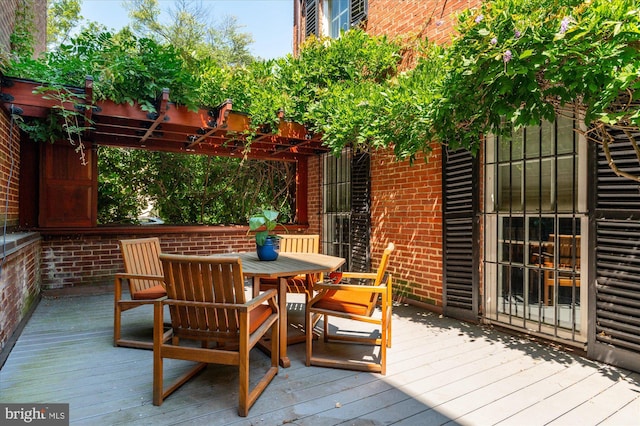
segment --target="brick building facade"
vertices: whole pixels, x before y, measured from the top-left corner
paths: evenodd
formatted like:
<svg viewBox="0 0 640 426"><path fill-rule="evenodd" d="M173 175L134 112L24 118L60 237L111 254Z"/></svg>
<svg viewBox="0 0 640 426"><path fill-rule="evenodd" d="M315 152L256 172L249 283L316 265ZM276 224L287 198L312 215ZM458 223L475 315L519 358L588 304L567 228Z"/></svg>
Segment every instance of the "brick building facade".
<svg viewBox="0 0 640 426"><path fill-rule="evenodd" d="M22 16L29 17L34 21L28 26L33 35L35 43L34 52L36 56L46 50L46 40L47 0L2 0L2 4L0 8L0 53L6 52L7 54L11 49L11 36L14 30L17 16Z"/></svg>
<svg viewBox="0 0 640 426"><path fill-rule="evenodd" d="M427 162L421 156L412 165L407 161L398 162L392 151L379 151L371 153L371 245L372 267L376 266L388 241L394 242L397 248L389 267L395 276L394 289L396 295L438 311L442 310L443 252L442 204L442 156L440 147L435 147ZM456 12L481 4L474 0L449 2L437 2L414 0L351 0L351 6L359 10L366 8L366 19L357 23L371 35L411 35L440 43L447 43L451 38ZM308 32L307 25L308 6L313 7L315 34L327 34L328 16L328 2L307 0L294 0L294 12L298 14L294 18L294 53ZM320 205L317 210L310 207L310 212L323 210ZM316 178L320 185L323 176ZM310 181L309 188L315 188Z"/></svg>

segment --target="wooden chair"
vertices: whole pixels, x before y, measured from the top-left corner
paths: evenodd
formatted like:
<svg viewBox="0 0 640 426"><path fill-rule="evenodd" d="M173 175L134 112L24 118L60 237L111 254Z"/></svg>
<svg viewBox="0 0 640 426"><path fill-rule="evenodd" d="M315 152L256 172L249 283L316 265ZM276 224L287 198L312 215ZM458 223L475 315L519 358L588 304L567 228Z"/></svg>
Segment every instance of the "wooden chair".
<svg viewBox="0 0 640 426"><path fill-rule="evenodd" d="M279 235L280 243L280 253L319 253L319 235L287 234L283 235ZM287 284L287 292L292 293L305 294L305 301L309 301L311 289L314 283L321 280L323 276L312 276L311 279L314 282L307 282L307 276L301 275L288 279ZM260 289L277 289L278 283L278 279L264 278L260 278Z"/></svg>
<svg viewBox="0 0 640 426"><path fill-rule="evenodd" d="M555 234L550 234L546 250L544 264L545 268L549 268L544 271L544 280L543 303L548 306L554 305L555 274L553 270L556 259L558 261L557 267L561 270L558 272L557 283L558 287L580 287L580 236L564 235L559 235L557 243L555 240ZM558 257L555 259L554 252L557 250Z"/></svg>
<svg viewBox="0 0 640 426"><path fill-rule="evenodd" d="M164 285L164 279L162 267L159 257L161 251L159 238L142 238L140 239L121 240L120 244L124 265L125 272L115 274L114 307L114 346L121 346L137 348L152 349L153 345L151 339L147 342L130 339L122 339L121 334L122 312L141 306L153 304L155 300L166 297L166 291ZM122 292L123 288L123 281L128 282L130 298L123 298Z"/></svg>
<svg viewBox="0 0 640 426"><path fill-rule="evenodd" d="M278 372L278 333L279 317L275 290L266 291L250 301L246 301L241 261L237 258L226 258L206 256L190 256L162 254L160 258L163 266L167 291L167 299L154 301L153 405L161 405L164 399L210 363L239 366L239 416L247 416L250 408ZM250 351L263 335L271 331L271 365L251 391L249 380L249 359ZM165 389L163 382L163 362L165 358L194 361L199 363ZM164 306L169 306L173 336L170 342L163 342ZM227 388L220 392L230 392Z"/></svg>
<svg viewBox="0 0 640 426"><path fill-rule="evenodd" d="M392 289L392 276L386 273L389 258L395 247L391 242L388 246L384 251L380 264L376 273L365 273L343 272L341 279L352 279L373 282L369 285L324 283L317 283L314 288L320 292L308 302L306 309L306 366L312 365L350 369L386 374L386 349L391 347ZM313 356L313 325L315 316L322 316L324 321L324 341L352 342L371 345L380 347L378 362L369 362L357 360L347 360ZM343 334L329 334L328 316L337 317L374 324L380 328L380 338ZM382 314L380 318L372 316L380 298Z"/></svg>

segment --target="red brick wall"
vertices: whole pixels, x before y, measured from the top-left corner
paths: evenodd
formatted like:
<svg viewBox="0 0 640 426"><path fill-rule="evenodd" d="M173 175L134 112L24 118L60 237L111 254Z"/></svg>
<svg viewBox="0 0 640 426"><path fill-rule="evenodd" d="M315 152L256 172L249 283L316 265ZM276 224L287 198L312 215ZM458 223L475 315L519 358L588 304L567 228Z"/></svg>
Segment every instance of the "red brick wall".
<svg viewBox="0 0 640 426"><path fill-rule="evenodd" d="M311 234L317 234L321 236L321 242L322 240L322 185L322 155L308 158L308 198L307 202L308 210L309 227L306 233Z"/></svg>
<svg viewBox="0 0 640 426"><path fill-rule="evenodd" d="M40 291L40 248L39 239L35 239L4 258L0 275L0 352L3 351L8 341L14 334L21 322L39 299Z"/></svg>
<svg viewBox="0 0 640 426"><path fill-rule="evenodd" d="M35 57L46 49L46 24L47 0L0 0L0 52L9 52L10 48L10 37L13 32L16 13L21 8L30 8L30 11L26 13L33 18L33 24L29 26L32 30L35 43L34 50Z"/></svg>
<svg viewBox="0 0 640 426"><path fill-rule="evenodd" d="M11 125L9 116L3 110L0 113L0 195L0 227L4 227L5 221L8 228L18 226L18 221L19 205L18 201L19 179L20 141L20 132L16 124ZM9 139L12 134L12 140ZM6 209L8 200L8 209Z"/></svg>
<svg viewBox="0 0 640 426"><path fill-rule="evenodd" d="M155 233L150 232L143 235L134 235L106 233L100 234L63 235L47 235L42 240L42 289L55 289L89 285L112 284L115 273L124 271L118 240L123 239L156 236L160 238L162 252L170 253L200 255L256 250L254 240L246 235L247 227L238 226L234 227L221 227L208 231L162 233L162 230Z"/></svg>
<svg viewBox="0 0 640 426"><path fill-rule="evenodd" d="M3 244L13 238L0 235L2 248L0 262L0 351L4 348L7 342L36 301L40 293L39 263L40 257L40 246L37 240L10 249ZM5 221L9 232L18 225L18 217L19 205L18 201L20 145L19 140L19 131L16 126L10 139L11 129L10 119L4 110L0 110L0 229L4 229Z"/></svg>
<svg viewBox="0 0 640 426"><path fill-rule="evenodd" d="M455 14L462 10L478 6L482 3L478 0L427 1L423 0L369 0L369 15L366 29L369 34L378 35L385 34L389 35L412 34L437 43L445 43L451 40L454 25L456 21Z"/></svg>
<svg viewBox="0 0 640 426"><path fill-rule="evenodd" d="M392 256L390 267L395 279L394 288L396 294L431 305L442 306L442 181L440 148L436 147L427 162L420 156L412 165L407 161L397 162L392 151L377 151L372 156L372 215L372 247L374 259L379 259L388 242L394 242L396 250Z"/></svg>
<svg viewBox="0 0 640 426"><path fill-rule="evenodd" d="M440 308L442 304L442 176L441 151L438 146L426 162L420 157L411 166L408 161L397 162L391 150L372 153L372 186L371 190L372 204L372 250L373 268L377 265L388 242L394 242L397 250L392 256L390 268L395 278L395 291L397 295ZM369 0L369 12L366 31L373 35L410 35L440 43L451 41L456 12L480 5L480 0L457 0L445 2L418 0ZM315 187L321 188L321 170L317 169L318 177L317 181L310 166L309 187L312 192ZM310 221L317 210L310 194L309 215ZM321 199L318 199L317 213L321 211Z"/></svg>

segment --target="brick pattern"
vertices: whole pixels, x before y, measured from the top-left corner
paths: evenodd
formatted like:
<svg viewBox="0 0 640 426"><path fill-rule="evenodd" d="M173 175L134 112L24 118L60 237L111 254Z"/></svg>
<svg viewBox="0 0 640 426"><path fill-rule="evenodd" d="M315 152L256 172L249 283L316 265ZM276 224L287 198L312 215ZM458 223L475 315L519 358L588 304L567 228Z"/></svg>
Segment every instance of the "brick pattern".
<svg viewBox="0 0 640 426"><path fill-rule="evenodd" d="M479 6L482 3L478 0L428 1L420 0L369 0L369 15L366 29L369 34L378 35L385 34L389 35L410 34L438 43L448 43L451 39L456 21L456 13L462 10Z"/></svg>
<svg viewBox="0 0 640 426"><path fill-rule="evenodd" d="M0 280L0 351L2 351L38 298L40 293L40 242L34 242L1 259ZM0 111L0 228L6 226L8 230L17 227L19 214L19 189L20 133L17 126L12 129L10 117L2 109ZM15 12L19 0L2 0L0 10L0 52L7 52L9 48L9 42L12 31ZM46 18L46 0L42 3L45 5L44 13Z"/></svg>
<svg viewBox="0 0 640 426"><path fill-rule="evenodd" d="M204 255L255 250L254 240L246 235L247 227L235 226L237 227L220 227L210 232L186 233L131 235L84 235L44 236L42 243L42 286L45 290L65 288L78 286L112 284L115 273L124 271L118 240L145 237L156 237L160 239L162 252L195 255Z"/></svg>
<svg viewBox="0 0 640 426"><path fill-rule="evenodd" d="M2 351L20 323L38 299L40 292L40 245L37 241L8 256L4 260L0 275L0 351Z"/></svg>
<svg viewBox="0 0 640 426"><path fill-rule="evenodd" d="M322 185L322 156L310 157L308 163L308 197L307 201L308 211L309 227L306 233L311 234L316 234L320 235L320 241L322 241Z"/></svg>
<svg viewBox="0 0 640 426"><path fill-rule="evenodd" d="M10 52L10 37L13 30L13 25L15 18L15 12L18 0L3 0L0 9L0 52Z"/></svg>
<svg viewBox="0 0 640 426"><path fill-rule="evenodd" d="M18 199L19 185L20 134L17 124L13 123L13 131L12 128L10 117L2 110L0 113L0 194L2 194L0 202L0 227L4 227L5 221L8 228L16 227L18 225L19 203ZM12 134L12 140L9 139Z"/></svg>
<svg viewBox="0 0 640 426"><path fill-rule="evenodd" d="M388 242L394 242L397 247L389 267L395 278L395 294L430 305L442 306L442 274L443 268L442 253L442 169L440 148L435 146L432 154L426 163L423 158L418 158L412 165L407 161L397 162L392 151L379 151L372 154L372 215L372 254L374 259L379 259Z"/></svg>
<svg viewBox="0 0 640 426"><path fill-rule="evenodd" d="M13 32L16 12L20 8L27 7L31 7L34 22L32 26L35 45L34 48L34 57L45 51L46 47L47 4L47 0L0 0L0 52L10 52L10 37Z"/></svg>
<svg viewBox="0 0 640 426"><path fill-rule="evenodd" d="M376 267L387 243L392 240L397 246L389 267L396 279L395 294L438 308L442 306L443 255L442 250L442 176L441 149L436 146L427 163L419 157L411 166L408 161L397 162L391 150L372 153L372 185L371 189L372 205L372 266ZM417 0L369 0L369 12L365 31L373 35L411 35L440 43L450 42L456 21L455 13L463 9L480 6L480 0L456 0L444 2ZM312 222L312 212L321 212L321 197L316 211L314 199L310 193L309 215ZM315 171L310 167L309 188L316 188ZM321 183L321 169L318 170L317 188ZM410 58L404 65L411 66ZM314 164L316 160L310 160L309 165Z"/></svg>

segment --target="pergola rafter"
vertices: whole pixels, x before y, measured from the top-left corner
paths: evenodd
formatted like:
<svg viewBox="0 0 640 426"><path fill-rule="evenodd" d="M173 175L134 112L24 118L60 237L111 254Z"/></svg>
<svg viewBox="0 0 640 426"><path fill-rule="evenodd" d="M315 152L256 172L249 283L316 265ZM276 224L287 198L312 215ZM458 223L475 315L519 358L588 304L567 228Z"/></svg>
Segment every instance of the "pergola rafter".
<svg viewBox="0 0 640 426"><path fill-rule="evenodd" d="M273 131L267 126L262 126L250 137L250 117L242 112L234 111L230 99L215 108L203 108L193 111L184 106L169 102L169 89L164 89L156 104L156 113L150 113L143 110L139 104L120 104L107 100L93 102L93 80L88 77L84 88L70 87L66 89L84 99L84 105L63 104L66 110L83 110L86 129L82 136L86 141L102 145L170 152L176 152L282 161L296 161L302 157L317 155L329 151L323 144L319 135L311 133L301 124L286 121L281 117L277 128ZM26 118L45 118L56 105L55 101L33 92L46 84L34 81L1 76L0 101L8 112L17 113Z"/></svg>

